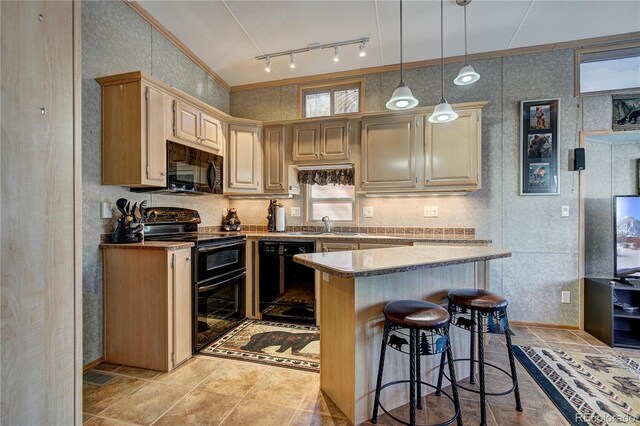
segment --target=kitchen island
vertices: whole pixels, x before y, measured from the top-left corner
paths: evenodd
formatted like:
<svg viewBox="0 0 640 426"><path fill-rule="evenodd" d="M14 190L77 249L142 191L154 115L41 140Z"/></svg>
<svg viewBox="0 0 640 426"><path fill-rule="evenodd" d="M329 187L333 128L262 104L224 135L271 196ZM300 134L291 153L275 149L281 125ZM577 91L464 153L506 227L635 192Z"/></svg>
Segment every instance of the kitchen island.
<svg viewBox="0 0 640 426"><path fill-rule="evenodd" d="M389 301L403 299L426 300L443 304L448 290L456 288L488 288L488 260L510 257L510 252L487 246L460 246L423 245L402 247L296 255L294 261L320 271L322 275L320 289L321 364L320 373L321 388L355 425L370 419L372 410L383 328L383 308ZM387 351L383 382L409 378L409 357L396 351ZM398 386L381 394L381 402L389 410L409 402L408 386ZM468 334L454 327L451 331L454 358L468 357L469 343ZM439 356L422 357L422 380L435 384ZM458 378L469 377L468 363L461 363L457 367Z"/></svg>

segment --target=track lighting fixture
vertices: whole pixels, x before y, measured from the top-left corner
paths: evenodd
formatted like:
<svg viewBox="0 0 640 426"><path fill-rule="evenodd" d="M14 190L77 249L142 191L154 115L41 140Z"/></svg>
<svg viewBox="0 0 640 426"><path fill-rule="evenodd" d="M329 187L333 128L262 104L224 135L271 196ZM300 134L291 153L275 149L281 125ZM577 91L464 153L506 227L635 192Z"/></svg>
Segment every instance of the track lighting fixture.
<svg viewBox="0 0 640 426"><path fill-rule="evenodd" d="M432 123L444 123L453 121L458 118L458 114L454 111L450 105L446 100L444 96L444 63L443 58L444 54L443 43L443 0L441 0L440 10L441 8L441 84L442 82L441 101L435 108L428 120Z"/></svg>
<svg viewBox="0 0 640 426"><path fill-rule="evenodd" d="M270 53L254 57L258 60L266 60L265 72L271 72L272 68L271 63L272 58L283 56L289 56L290 60L289 67L293 69L297 67L294 60L294 55L315 50L330 49L334 49L333 61L338 63L340 59L338 49L343 46L356 45L360 46L358 56L362 57L366 56L366 45L369 41L368 37L357 39L335 42L319 45L321 44L310 44L303 48L296 49L292 49L285 51Z"/></svg>
<svg viewBox="0 0 640 426"><path fill-rule="evenodd" d="M403 31L402 0L400 0L400 70L401 74L400 83L394 91L390 100L386 104L386 108L393 110L406 110L414 108L418 105L418 100L413 96L411 91L403 80L403 56L402 35Z"/></svg>
<svg viewBox="0 0 640 426"><path fill-rule="evenodd" d="M456 3L464 8L464 24L465 46L465 64L453 82L457 85L469 85L474 83L479 80L480 76L468 62L467 35L467 28L466 9L467 5L473 0L456 0Z"/></svg>

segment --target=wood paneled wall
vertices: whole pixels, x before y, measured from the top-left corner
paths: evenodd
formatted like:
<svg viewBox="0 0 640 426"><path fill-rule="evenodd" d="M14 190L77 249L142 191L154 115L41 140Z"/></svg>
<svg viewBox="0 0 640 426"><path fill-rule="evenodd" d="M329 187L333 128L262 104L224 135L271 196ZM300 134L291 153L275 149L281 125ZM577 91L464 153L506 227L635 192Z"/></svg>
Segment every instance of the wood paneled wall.
<svg viewBox="0 0 640 426"><path fill-rule="evenodd" d="M80 175L80 91L80 3L70 1L2 1L0 10L1 26L1 144L0 148L1 216L1 383L1 423L9 425L81 424L81 281L80 208L81 198Z"/></svg>

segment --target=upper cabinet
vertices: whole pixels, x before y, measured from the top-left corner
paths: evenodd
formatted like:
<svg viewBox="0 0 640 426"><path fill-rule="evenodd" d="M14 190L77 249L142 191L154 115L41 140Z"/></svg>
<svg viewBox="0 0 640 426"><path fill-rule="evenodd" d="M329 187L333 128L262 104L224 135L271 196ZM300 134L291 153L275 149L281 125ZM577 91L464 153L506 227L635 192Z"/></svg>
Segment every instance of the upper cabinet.
<svg viewBox="0 0 640 426"><path fill-rule="evenodd" d="M181 100L174 100L174 136L180 142L184 141L203 145L199 148L213 152L220 155L222 152L224 144L224 135L222 122L203 111Z"/></svg>
<svg viewBox="0 0 640 426"><path fill-rule="evenodd" d="M415 115L403 115L401 116L388 116L364 119L362 123L361 148L362 149L361 168L362 181L361 185L363 189L415 189L417 185L416 170L416 147L419 134L416 130L416 126L419 121Z"/></svg>
<svg viewBox="0 0 640 426"><path fill-rule="evenodd" d="M425 188L436 188L440 190L454 189L475 190L481 187L480 177L481 127L480 123L481 109L459 110L459 116L457 120L447 123L431 124L425 116L424 139L424 155L425 163L423 184Z"/></svg>
<svg viewBox="0 0 640 426"><path fill-rule="evenodd" d="M326 162L346 160L350 159L349 142L350 124L348 120L335 120L319 123L313 123L295 124L292 126L293 140L292 161L298 163L322 161L320 162Z"/></svg>
<svg viewBox="0 0 640 426"><path fill-rule="evenodd" d="M166 186L166 140L168 136L165 110L170 107L171 96L153 84L141 79L133 81L113 82L107 78L98 80L102 87L102 185L120 185L133 187L156 186Z"/></svg>
<svg viewBox="0 0 640 426"><path fill-rule="evenodd" d="M284 192L286 185L285 144L285 126L271 126L264 128L263 134L264 156L264 191L269 193L276 192Z"/></svg>
<svg viewBox="0 0 640 426"><path fill-rule="evenodd" d="M226 192L253 193L260 193L262 188L260 178L262 171L263 154L260 141L260 126L243 124L231 124L229 127L229 138L227 162L228 166L228 178L225 180L226 184Z"/></svg>

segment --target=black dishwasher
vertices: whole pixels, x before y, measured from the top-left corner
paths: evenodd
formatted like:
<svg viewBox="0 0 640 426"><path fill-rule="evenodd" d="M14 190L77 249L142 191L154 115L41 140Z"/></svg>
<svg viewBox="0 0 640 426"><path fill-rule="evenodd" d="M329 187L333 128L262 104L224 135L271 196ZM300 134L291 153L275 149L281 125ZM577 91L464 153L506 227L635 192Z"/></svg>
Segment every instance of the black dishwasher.
<svg viewBox="0 0 640 426"><path fill-rule="evenodd" d="M315 323L315 274L313 269L294 262L292 257L296 254L309 253L315 252L315 243L311 241L274 241L265 240L259 242L259 296L262 319L276 321L311 323Z"/></svg>

